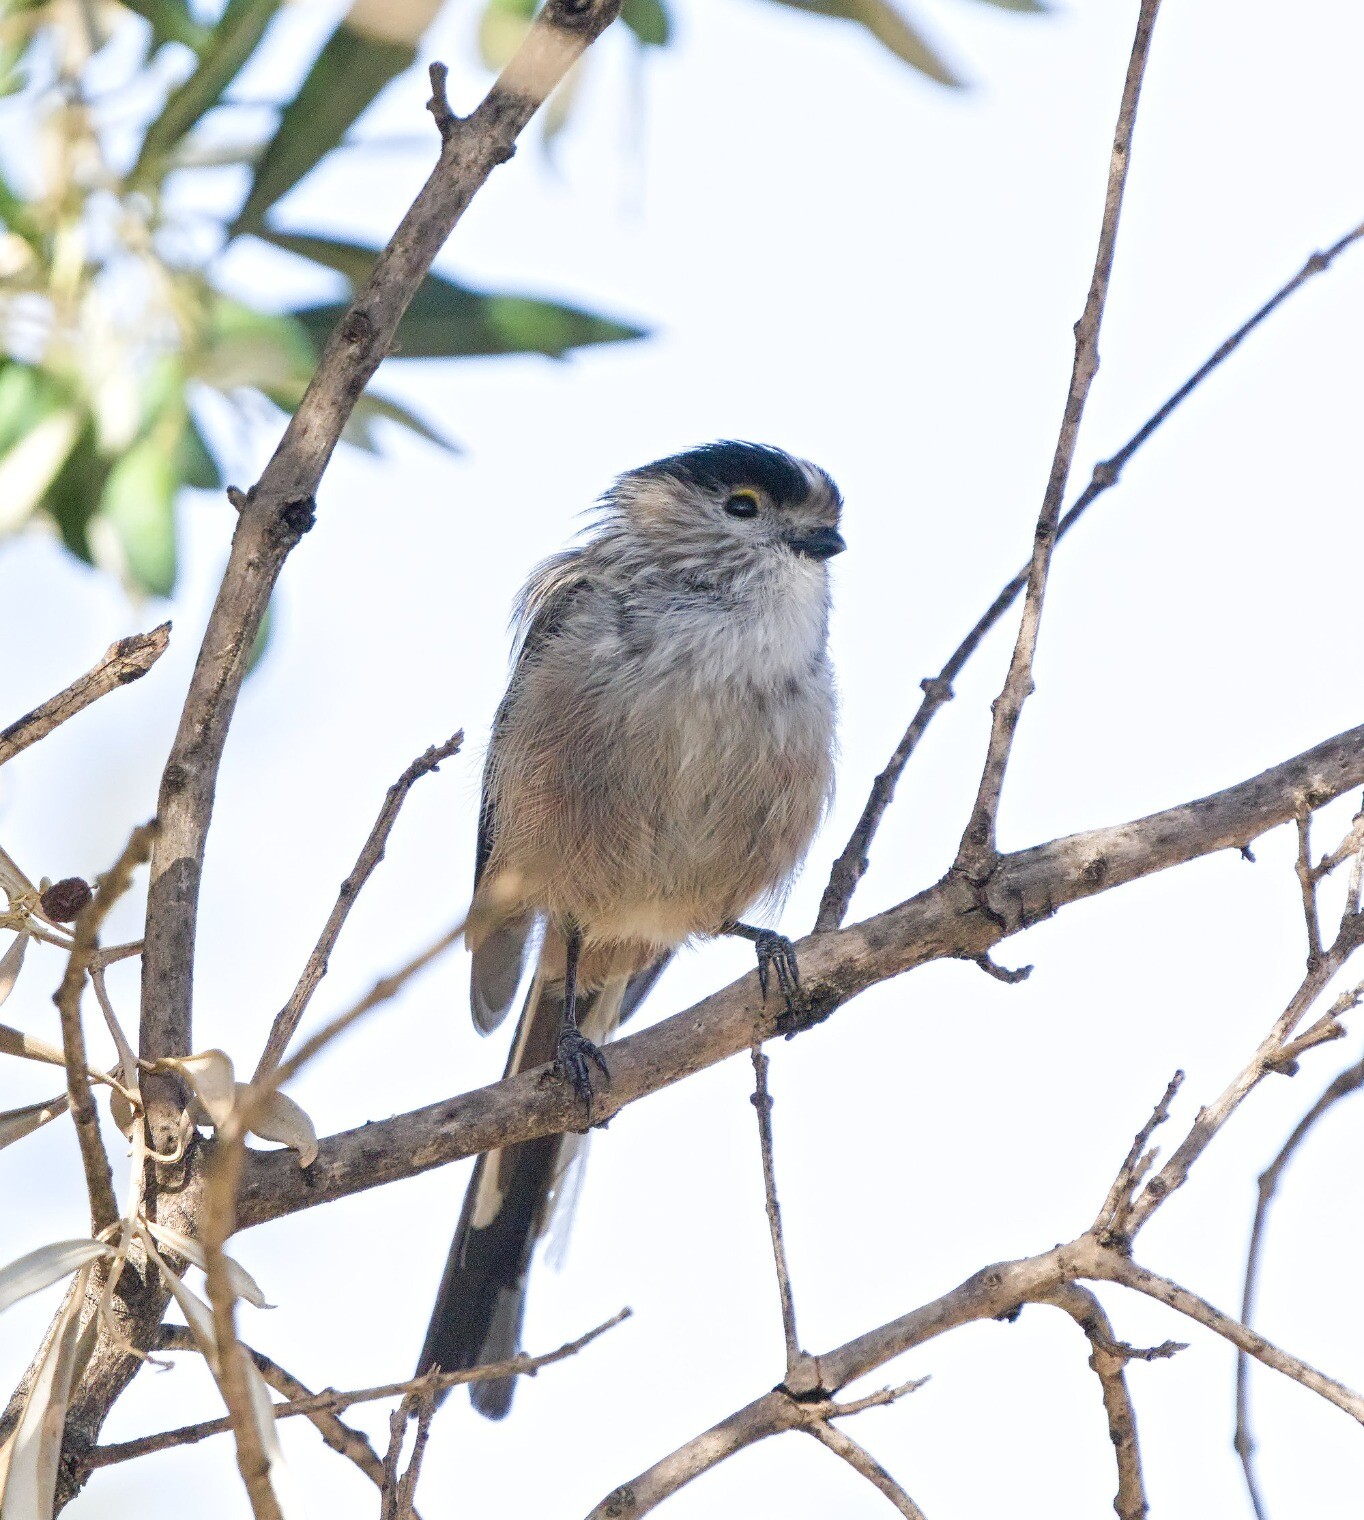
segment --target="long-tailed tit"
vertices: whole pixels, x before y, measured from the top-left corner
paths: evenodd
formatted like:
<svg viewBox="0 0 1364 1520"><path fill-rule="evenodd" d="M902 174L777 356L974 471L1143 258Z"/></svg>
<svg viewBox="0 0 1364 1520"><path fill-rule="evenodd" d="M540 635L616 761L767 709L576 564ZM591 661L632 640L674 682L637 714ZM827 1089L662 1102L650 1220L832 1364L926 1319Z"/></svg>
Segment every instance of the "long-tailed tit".
<svg viewBox="0 0 1364 1520"><path fill-rule="evenodd" d="M541 930L535 974L514 1038L507 1074L555 1061L590 1109L592 1087L610 1079L600 1045L637 1008L676 948L693 938L736 932L755 941L764 993L773 972L790 1007L799 978L789 941L739 921L754 905L778 899L801 862L831 795L836 695L827 651L828 558L842 551L840 493L825 471L774 448L724 441L661 460L623 475L607 493L588 539L536 568L519 599L514 669L493 726L484 775L473 897L466 936L472 951L471 1006L479 1030L492 1031L510 1011L536 931ZM475 1168L418 1368L451 1370L507 1359L518 1351L528 1266L576 1137L550 1136L485 1154ZM498 1418L510 1407L513 1380L470 1385L476 1409Z"/></svg>

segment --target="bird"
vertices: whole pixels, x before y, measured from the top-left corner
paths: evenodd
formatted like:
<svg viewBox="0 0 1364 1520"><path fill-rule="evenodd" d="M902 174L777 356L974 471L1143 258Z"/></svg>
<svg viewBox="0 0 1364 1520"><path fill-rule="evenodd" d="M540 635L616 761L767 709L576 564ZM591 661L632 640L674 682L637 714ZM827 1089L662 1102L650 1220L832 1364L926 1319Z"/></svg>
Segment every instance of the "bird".
<svg viewBox="0 0 1364 1520"><path fill-rule="evenodd" d="M602 1045L638 1007L680 945L732 933L754 942L763 997L773 975L790 1012L799 998L799 970L790 940L743 917L780 903L833 796L836 694L828 650L829 558L843 551L841 493L825 470L771 445L726 440L695 447L623 473L604 494L583 540L535 568L516 603L511 677L493 723L484 767L472 900L464 934L472 955L469 1003L477 1030L490 1033L509 1013L532 955L534 968L505 1073L554 1064L581 1097L590 1123L592 1096L610 1077ZM417 1368L418 1374L503 1362L518 1353L532 1253L545 1230L580 1137L555 1134L484 1153L474 1168ZM515 1378L470 1383L472 1404L489 1419L507 1415Z"/></svg>

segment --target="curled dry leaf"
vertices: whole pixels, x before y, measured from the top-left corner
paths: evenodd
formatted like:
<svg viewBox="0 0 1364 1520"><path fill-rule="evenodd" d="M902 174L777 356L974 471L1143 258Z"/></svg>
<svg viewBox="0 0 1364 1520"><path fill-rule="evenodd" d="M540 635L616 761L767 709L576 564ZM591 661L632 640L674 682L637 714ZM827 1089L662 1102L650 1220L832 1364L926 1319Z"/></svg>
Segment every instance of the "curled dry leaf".
<svg viewBox="0 0 1364 1520"><path fill-rule="evenodd" d="M70 1097L64 1092L51 1099L0 1113L0 1149L21 1139L67 1111Z"/></svg>
<svg viewBox="0 0 1364 1520"><path fill-rule="evenodd" d="M17 896L34 894L36 890L31 882L4 849L0 847L0 890L4 890L11 903Z"/></svg>
<svg viewBox="0 0 1364 1520"><path fill-rule="evenodd" d="M155 1070L174 1070L188 1081L208 1123L219 1129L226 1123L233 1109L237 1087L232 1060L223 1050L212 1049L184 1057L166 1057L152 1064Z"/></svg>
<svg viewBox="0 0 1364 1520"><path fill-rule="evenodd" d="M17 981L18 976L22 967L30 934L20 931L0 959L0 1005L5 1002Z"/></svg>
<svg viewBox="0 0 1364 1520"><path fill-rule="evenodd" d="M28 1393L19 1422L0 1459L4 1469L0 1515L6 1520L50 1520L53 1510L56 1482L67 1408L74 1379L90 1356L98 1326L98 1318L93 1314L83 1331L80 1322L85 1297L84 1286L89 1267L87 1262L62 1311Z"/></svg>
<svg viewBox="0 0 1364 1520"><path fill-rule="evenodd" d="M299 1165L305 1169L313 1164L319 1152L315 1127L305 1110L295 1101L276 1089L255 1100L251 1131L262 1138L286 1145L299 1153ZM240 1084L243 1100L252 1095L246 1084Z"/></svg>
<svg viewBox="0 0 1364 1520"><path fill-rule="evenodd" d="M147 1227L157 1242L202 1270L206 1270L206 1258L201 1243L153 1220L147 1220ZM271 1308L258 1284L247 1270L231 1257L224 1257L230 1282L236 1295L258 1308Z"/></svg>
<svg viewBox="0 0 1364 1520"><path fill-rule="evenodd" d="M65 1067L65 1058L61 1050L21 1031L6 1025L0 1025L0 1053Z"/></svg>
<svg viewBox="0 0 1364 1520"><path fill-rule="evenodd" d="M179 1276L164 1260L156 1249L150 1233L144 1228L141 1232L153 1255L166 1282L215 1378L219 1372L217 1345L211 1310L208 1304L190 1290Z"/></svg>
<svg viewBox="0 0 1364 1520"><path fill-rule="evenodd" d="M21 1257L0 1270L0 1313L20 1299L44 1288L101 1257L107 1257L116 1254L112 1246L89 1239L53 1242Z"/></svg>

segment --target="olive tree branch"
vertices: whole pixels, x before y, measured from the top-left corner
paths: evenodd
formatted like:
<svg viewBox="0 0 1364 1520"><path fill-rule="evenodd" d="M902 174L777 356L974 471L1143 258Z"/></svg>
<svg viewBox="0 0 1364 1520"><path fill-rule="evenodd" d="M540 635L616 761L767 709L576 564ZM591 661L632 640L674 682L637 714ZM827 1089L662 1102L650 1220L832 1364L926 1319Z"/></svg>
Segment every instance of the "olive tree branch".
<svg viewBox="0 0 1364 1520"><path fill-rule="evenodd" d="M95 666L60 692L0 731L0 766L5 763L108 693L145 675L168 648L171 624L167 622L144 634L132 635L115 642Z"/></svg>

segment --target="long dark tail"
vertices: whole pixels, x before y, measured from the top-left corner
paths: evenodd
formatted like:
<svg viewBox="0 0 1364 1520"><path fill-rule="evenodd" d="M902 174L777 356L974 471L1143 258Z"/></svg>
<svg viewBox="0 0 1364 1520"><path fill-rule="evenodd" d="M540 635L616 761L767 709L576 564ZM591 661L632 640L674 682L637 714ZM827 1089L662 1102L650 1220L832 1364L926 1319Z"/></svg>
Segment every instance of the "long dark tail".
<svg viewBox="0 0 1364 1520"><path fill-rule="evenodd" d="M508 1360L519 1351L528 1273L534 1246L548 1225L554 1189L572 1155L577 1136L553 1135L481 1155L469 1185L417 1368L418 1375L434 1368L448 1371ZM554 1060L563 1008L563 984L537 974L528 996L505 1073L510 1075ZM609 984L599 993L578 995L578 1024L587 1037L601 1044L638 1005L666 965L667 956L626 983ZM470 1384L473 1407L489 1418L502 1419L511 1407L515 1378Z"/></svg>

